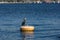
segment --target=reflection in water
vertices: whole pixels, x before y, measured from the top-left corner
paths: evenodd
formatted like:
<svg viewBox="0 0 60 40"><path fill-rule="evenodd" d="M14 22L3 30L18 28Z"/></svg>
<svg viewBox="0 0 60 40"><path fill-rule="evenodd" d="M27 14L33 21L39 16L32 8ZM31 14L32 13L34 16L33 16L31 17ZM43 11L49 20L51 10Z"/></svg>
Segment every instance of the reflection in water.
<svg viewBox="0 0 60 40"><path fill-rule="evenodd" d="M22 36L22 40L33 40L34 36L34 32L21 32Z"/></svg>

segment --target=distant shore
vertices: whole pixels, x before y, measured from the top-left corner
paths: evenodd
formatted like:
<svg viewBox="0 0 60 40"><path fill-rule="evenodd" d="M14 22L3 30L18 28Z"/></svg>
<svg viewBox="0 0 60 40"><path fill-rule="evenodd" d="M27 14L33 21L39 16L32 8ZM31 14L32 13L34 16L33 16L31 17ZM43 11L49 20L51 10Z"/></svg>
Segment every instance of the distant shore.
<svg viewBox="0 0 60 40"><path fill-rule="evenodd" d="M7 4L12 3L40 3L38 4L43 3L48 3L46 2L0 2L0 4L9 3ZM53 3L60 3L60 2L50 2Z"/></svg>

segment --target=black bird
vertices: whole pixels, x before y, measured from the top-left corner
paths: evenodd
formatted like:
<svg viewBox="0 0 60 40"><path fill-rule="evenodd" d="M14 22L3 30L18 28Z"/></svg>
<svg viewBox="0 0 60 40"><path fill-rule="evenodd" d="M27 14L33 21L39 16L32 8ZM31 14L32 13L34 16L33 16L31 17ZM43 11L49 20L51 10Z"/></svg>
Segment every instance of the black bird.
<svg viewBox="0 0 60 40"><path fill-rule="evenodd" d="M26 19L25 17L21 25L24 26L26 25Z"/></svg>

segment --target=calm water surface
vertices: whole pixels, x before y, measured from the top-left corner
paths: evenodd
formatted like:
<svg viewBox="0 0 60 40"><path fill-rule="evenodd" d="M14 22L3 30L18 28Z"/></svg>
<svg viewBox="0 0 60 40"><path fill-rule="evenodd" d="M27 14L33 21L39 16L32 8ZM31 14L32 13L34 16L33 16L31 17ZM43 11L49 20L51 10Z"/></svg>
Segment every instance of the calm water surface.
<svg viewBox="0 0 60 40"><path fill-rule="evenodd" d="M55 4L51 3L53 4L48 4L44 3L40 4L35 4L31 3L33 4L0 4L0 40L60 40L60 4L55 3L57 4ZM23 36L22 38L22 35L20 31L21 24L24 17L28 18L27 19L26 25L27 23L27 25L31 25L35 27L34 33L30 35L26 35L25 39Z"/></svg>

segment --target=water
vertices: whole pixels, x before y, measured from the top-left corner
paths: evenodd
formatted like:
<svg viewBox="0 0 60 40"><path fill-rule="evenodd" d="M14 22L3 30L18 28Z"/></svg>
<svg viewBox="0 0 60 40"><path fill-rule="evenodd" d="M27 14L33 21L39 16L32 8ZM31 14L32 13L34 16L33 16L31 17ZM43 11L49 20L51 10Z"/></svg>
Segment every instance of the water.
<svg viewBox="0 0 60 40"><path fill-rule="evenodd" d="M60 40L60 4L55 3L57 4L50 3L52 4L41 3L43 4L32 4L34 3L30 4L20 4L16 3L18 4L0 4L0 40ZM31 35L27 37L25 38L27 39L22 39L25 37L22 37L22 35L20 31L21 24L24 17L28 18L27 19L26 25L27 23L27 25L31 25L35 27L34 34L33 32L32 37L30 37Z"/></svg>

